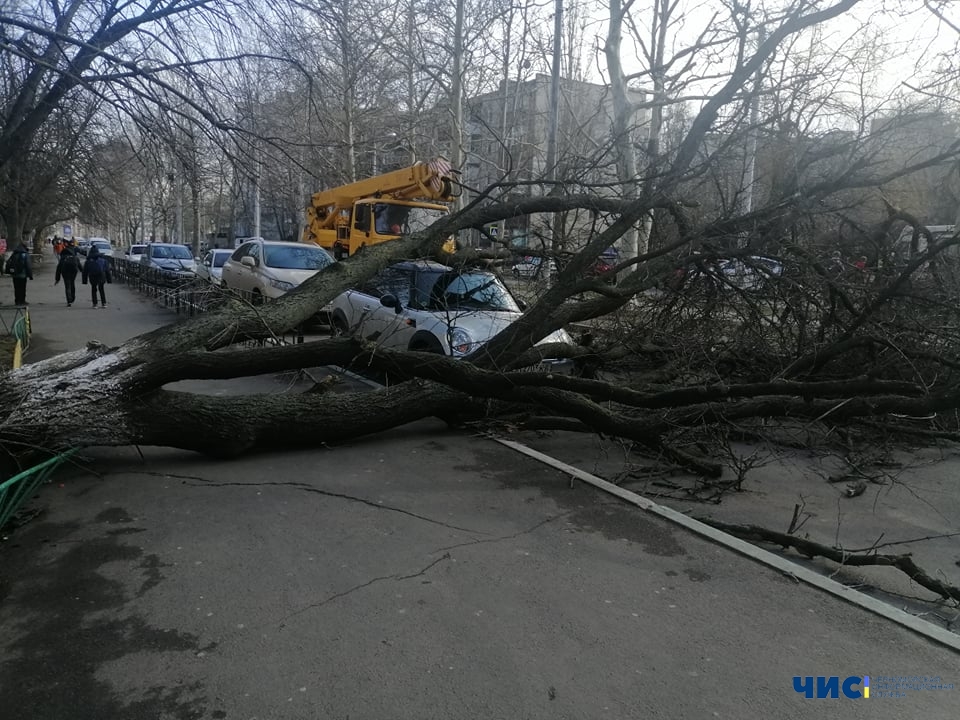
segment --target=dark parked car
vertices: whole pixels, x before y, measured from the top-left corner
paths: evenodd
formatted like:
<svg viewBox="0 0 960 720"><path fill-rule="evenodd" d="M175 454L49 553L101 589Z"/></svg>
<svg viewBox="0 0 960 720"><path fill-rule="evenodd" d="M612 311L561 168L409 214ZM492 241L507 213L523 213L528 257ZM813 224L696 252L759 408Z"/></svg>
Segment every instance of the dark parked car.
<svg viewBox="0 0 960 720"><path fill-rule="evenodd" d="M140 258L140 272L148 277L154 271L161 282L172 284L178 284L195 279L196 262L189 248L182 245L171 243L149 243Z"/></svg>

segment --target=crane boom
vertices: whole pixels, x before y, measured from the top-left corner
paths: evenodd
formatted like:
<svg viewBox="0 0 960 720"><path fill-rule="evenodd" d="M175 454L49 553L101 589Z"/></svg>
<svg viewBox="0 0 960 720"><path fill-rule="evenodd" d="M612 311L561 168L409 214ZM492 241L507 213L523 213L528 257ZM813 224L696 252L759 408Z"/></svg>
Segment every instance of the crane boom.
<svg viewBox="0 0 960 720"><path fill-rule="evenodd" d="M337 256L351 254L365 244L374 244L396 238L405 232L421 229L449 211L447 205L459 196L453 177L455 172L447 161L441 157L427 162L418 162L405 168L315 193L307 210L307 220L303 240L333 250Z"/></svg>

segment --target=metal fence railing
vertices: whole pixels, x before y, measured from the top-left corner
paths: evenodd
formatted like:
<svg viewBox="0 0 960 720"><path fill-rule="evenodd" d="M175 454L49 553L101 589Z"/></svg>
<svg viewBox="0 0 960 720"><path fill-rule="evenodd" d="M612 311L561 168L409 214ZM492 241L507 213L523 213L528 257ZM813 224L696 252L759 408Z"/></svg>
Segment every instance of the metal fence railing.
<svg viewBox="0 0 960 720"><path fill-rule="evenodd" d="M28 308L14 308L12 319L5 317L4 313L0 313L0 335L10 338L10 342L2 344L5 349L9 348L13 357L5 357L0 363L0 368L11 367L15 369L21 367L23 354L29 347L32 327Z"/></svg>
<svg viewBox="0 0 960 720"><path fill-rule="evenodd" d="M207 311L221 300L225 291L200 278L162 271L155 268L145 268L122 257L114 257L110 259L113 281L125 284L143 295L154 298L157 302L179 314L191 316ZM272 338L249 341L254 345L277 344L300 344L305 341L304 328L300 327L276 335ZM271 302L270 298L255 298L248 293L230 289L230 293L248 302Z"/></svg>
<svg viewBox="0 0 960 720"><path fill-rule="evenodd" d="M218 295L217 289L207 283L203 283L188 273L173 273L153 268L145 268L124 258L112 257L110 261L112 275L115 282L122 283L142 294L152 297L179 314L183 313L190 316L205 311Z"/></svg>
<svg viewBox="0 0 960 720"><path fill-rule="evenodd" d="M0 529L2 529L26 501L35 493L39 486L48 480L54 471L74 454L76 450L72 449L56 455L32 467L26 469L0 483Z"/></svg>

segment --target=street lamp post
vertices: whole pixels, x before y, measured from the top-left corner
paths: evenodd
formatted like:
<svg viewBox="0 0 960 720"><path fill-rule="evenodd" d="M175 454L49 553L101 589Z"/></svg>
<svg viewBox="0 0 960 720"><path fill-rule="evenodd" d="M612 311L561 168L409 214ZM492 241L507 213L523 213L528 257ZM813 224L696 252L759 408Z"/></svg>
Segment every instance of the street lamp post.
<svg viewBox="0 0 960 720"><path fill-rule="evenodd" d="M391 132L383 135L384 144L380 145L375 141L373 143L373 151L372 174L374 176L380 175L380 154L385 154L390 150L397 148L397 133Z"/></svg>

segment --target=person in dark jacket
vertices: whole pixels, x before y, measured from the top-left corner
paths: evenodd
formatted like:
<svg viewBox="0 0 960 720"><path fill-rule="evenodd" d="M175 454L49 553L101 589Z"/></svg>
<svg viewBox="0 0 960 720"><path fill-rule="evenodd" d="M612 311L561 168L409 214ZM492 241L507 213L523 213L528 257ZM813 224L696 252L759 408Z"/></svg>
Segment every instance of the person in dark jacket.
<svg viewBox="0 0 960 720"><path fill-rule="evenodd" d="M27 306L26 294L27 281L33 279L31 258L26 243L22 242L15 248L6 265L5 272L12 276L14 288L15 304L18 308Z"/></svg>
<svg viewBox="0 0 960 720"><path fill-rule="evenodd" d="M55 286L63 278L67 306L70 307L75 301L76 289L75 284L76 278L80 271L81 267L81 263L77 249L74 243L70 242L63 245L60 250L58 263L56 268L55 279Z"/></svg>
<svg viewBox="0 0 960 720"><path fill-rule="evenodd" d="M98 293L102 308L106 308L105 283L112 283L108 261L95 246L91 246L82 270L82 284L91 284L91 296L94 309L98 306Z"/></svg>

